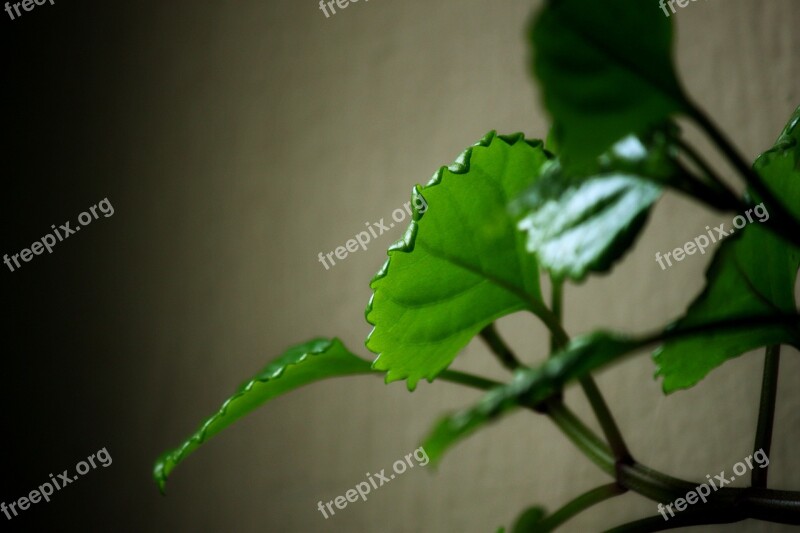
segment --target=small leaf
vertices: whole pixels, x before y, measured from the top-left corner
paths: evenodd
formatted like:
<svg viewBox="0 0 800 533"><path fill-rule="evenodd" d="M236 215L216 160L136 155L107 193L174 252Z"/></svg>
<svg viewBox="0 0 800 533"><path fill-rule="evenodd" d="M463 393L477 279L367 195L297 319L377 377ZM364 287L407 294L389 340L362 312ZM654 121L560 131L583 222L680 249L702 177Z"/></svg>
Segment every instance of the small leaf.
<svg viewBox="0 0 800 533"><path fill-rule="evenodd" d="M786 206L796 219L800 219L800 204L797 200L800 196L800 107L798 107L793 114L773 147L759 156L754 165L755 170L762 176L768 186L778 197L783 199Z"/></svg>
<svg viewBox="0 0 800 533"><path fill-rule="evenodd" d="M655 0L644 3L640 0L606 0L602 2L588 2L584 0L549 0L537 16L531 29L533 49L533 71L540 81L545 106L552 116L563 163L570 169L592 164L596 157L619 139L630 133L640 132L687 108L686 100L674 70L672 58L672 21L665 17Z"/></svg>
<svg viewBox="0 0 800 533"><path fill-rule="evenodd" d="M326 339L320 338L290 348L280 357L268 365L264 370L251 380L242 385L235 394L224 403L218 412L205 421L196 432L179 447L162 455L155 464L154 477L163 493L167 478L172 470L190 454L211 437L257 407L274 398L310 383L333 377L372 373L370 363L350 353L338 339Z"/></svg>
<svg viewBox="0 0 800 533"><path fill-rule="evenodd" d="M512 381L490 391L474 406L444 418L434 428L423 445L431 461L436 463L451 446L489 422L506 414L521 404L534 405L546 400L560 390L569 382L577 379L645 345L648 340L635 340L616 334L601 331L574 339L566 349L550 358L541 367L516 371Z"/></svg>
<svg viewBox="0 0 800 533"><path fill-rule="evenodd" d="M536 260L525 251L524 236L515 230L515 221L506 208L510 200L517 197L538 173L546 158L541 141L525 141L522 135L503 137L491 132L449 167L442 167L427 185L414 191L414 206L426 206L423 210L415 207L414 217L403 239L389 249L389 259L370 284L374 293L367 307L366 318L374 328L367 340L367 347L378 355L374 363L374 369L387 371L386 382L407 379L408 390L413 390L420 379L432 380L451 363L461 349L484 327L498 318L516 311L543 306Z"/></svg>
<svg viewBox="0 0 800 533"><path fill-rule="evenodd" d="M677 322L675 329L691 327L706 322L746 316L778 316L794 311L793 289L800 258L799 253L769 231L757 226L747 226L740 238L733 236L724 242L714 258L706 274L707 283L703 292L690 306L685 316ZM726 361L756 348L773 344L798 344L796 329L786 325L766 325L758 328L736 332L722 332L668 342L654 352L658 376L662 376L664 393L694 386L712 370Z"/></svg>
<svg viewBox="0 0 800 533"><path fill-rule="evenodd" d="M766 208L761 204L750 213L753 220L742 231L728 227L734 234L723 242L706 273L706 287L674 327L678 330L706 322L746 316L761 316L767 318L795 312L794 288L800 259L800 251L758 224L770 218ZM790 324L766 326L745 331L719 333L668 342L656 350L654 357L666 393L695 385L713 369L728 360L756 348L773 344L800 345L797 329ZM755 163L755 168L765 180L768 187L797 215L800 211L800 130L797 126L800 121L800 108L792 117L774 148L764 153Z"/></svg>
<svg viewBox="0 0 800 533"><path fill-rule="evenodd" d="M676 173L666 138L658 132L644 142L632 135L616 143L611 150L602 155L588 174L567 174L557 160L548 161L539 177L514 207L528 213L517 226L528 233L527 249L537 256L540 264L558 278L568 277L577 281L584 279L588 272L603 272L608 270L629 248L643 227L650 209L661 193L660 183L668 182Z"/></svg>

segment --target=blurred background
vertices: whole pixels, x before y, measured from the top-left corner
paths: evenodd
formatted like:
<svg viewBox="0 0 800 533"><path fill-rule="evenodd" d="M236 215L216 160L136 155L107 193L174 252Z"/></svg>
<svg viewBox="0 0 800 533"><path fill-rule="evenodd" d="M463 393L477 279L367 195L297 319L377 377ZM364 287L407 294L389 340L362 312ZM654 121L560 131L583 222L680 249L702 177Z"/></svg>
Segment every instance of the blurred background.
<svg viewBox="0 0 800 533"><path fill-rule="evenodd" d="M361 1L326 19L315 1L56 2L2 22L3 130L2 254L13 254L106 197L116 210L20 268L0 274L5 313L2 325L0 501L11 502L105 446L114 460L10 521L0 516L2 531L168 531L493 532L534 502L553 509L607 479L546 420L524 412L512 415L454 448L437 471L417 467L326 521L316 508L413 450L440 414L473 403L480 395L447 383L421 384L416 392L369 377L325 382L278 399L213 439L175 472L163 498L150 478L153 459L188 436L235 388L288 346L320 335L338 336L363 356L368 282L403 229L398 227L327 271L317 260L406 202L413 184L422 183L490 129L544 137L549 126L528 73L525 22L541 1ZM692 2L677 13L677 62L686 87L750 159L771 145L800 99L800 14L796 0ZM727 363L694 389L664 397L647 353L597 376L637 460L675 475L696 480L726 470L752 452L763 355L758 352ZM729 218L668 193L654 211L649 227L615 272L566 289L566 328L573 334L600 327L642 332L678 316L701 288L709 256L693 256L663 272L653 260L655 252L672 249ZM800 490L796 443L800 435L800 395L794 383L800 369L797 353L784 349L770 477L771 487ZM656 512L654 503L630 494L598 506L564 526L564 531L596 531ZM528 363L540 361L548 345L544 329L526 315L504 319L499 327ZM503 380L506 376L479 342L472 343L452 366ZM746 522L724 531L787 531L785 526ZM580 413L589 414L581 396L571 389L566 398Z"/></svg>

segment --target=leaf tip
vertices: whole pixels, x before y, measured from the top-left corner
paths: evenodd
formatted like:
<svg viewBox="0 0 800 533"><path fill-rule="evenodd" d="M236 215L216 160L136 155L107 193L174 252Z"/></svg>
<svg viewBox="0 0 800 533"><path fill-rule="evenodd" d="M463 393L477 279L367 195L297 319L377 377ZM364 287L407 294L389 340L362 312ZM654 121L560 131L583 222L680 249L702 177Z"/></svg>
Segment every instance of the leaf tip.
<svg viewBox="0 0 800 533"><path fill-rule="evenodd" d="M453 174L465 174L469 172L470 166L470 162L472 155L474 147L470 147L460 154L452 164L445 168Z"/></svg>
<svg viewBox="0 0 800 533"><path fill-rule="evenodd" d="M408 253L414 252L415 243L418 230L418 223L414 220L412 220L402 238L394 243L388 248L388 252L398 251ZM386 269L383 273L384 277L388 269L388 263Z"/></svg>
<svg viewBox="0 0 800 533"><path fill-rule="evenodd" d="M480 140L472 146L488 147L490 145L494 138L498 136L496 130L490 130L487 134L483 136Z"/></svg>
<svg viewBox="0 0 800 533"><path fill-rule="evenodd" d="M170 471L168 464L171 460L171 453L167 452L158 458L155 463L153 469L153 477L162 496L166 496L166 482Z"/></svg>
<svg viewBox="0 0 800 533"><path fill-rule="evenodd" d="M422 219L422 217L428 208L428 204L424 197L420 185L415 185L412 190L411 202L412 210L412 220L417 222Z"/></svg>

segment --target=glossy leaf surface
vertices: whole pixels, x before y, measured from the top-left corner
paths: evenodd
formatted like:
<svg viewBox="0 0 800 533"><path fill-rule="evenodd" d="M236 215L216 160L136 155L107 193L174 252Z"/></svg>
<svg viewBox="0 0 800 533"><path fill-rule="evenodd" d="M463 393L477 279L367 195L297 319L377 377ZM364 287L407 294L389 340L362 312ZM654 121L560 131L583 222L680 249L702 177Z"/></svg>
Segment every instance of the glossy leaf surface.
<svg viewBox="0 0 800 533"><path fill-rule="evenodd" d="M332 377L371 373L370 363L354 355L346 349L340 340L319 338L290 348L280 357L271 363L255 377L241 386L235 394L225 401L219 411L204 422L197 431L179 447L162 455L155 464L154 477L163 493L166 481L172 470L207 440L249 412L276 397L308 384Z"/></svg>
<svg viewBox="0 0 800 533"><path fill-rule="evenodd" d="M536 255L541 265L558 278L568 277L578 282L590 272L606 272L629 248L641 230L651 207L661 194L661 184L669 180L676 171L668 152L666 141L662 138L657 142L644 143L637 136L628 136L602 155L587 174L574 175L565 171L558 160L548 161L540 177L526 192L516 205L528 213L517 226L528 233L527 249Z"/></svg>
<svg viewBox="0 0 800 533"><path fill-rule="evenodd" d="M415 206L426 205L423 213L415 207L414 218L403 239L389 248L389 259L370 284L374 292L366 311L366 319L375 327L367 340L367 347L378 355L373 368L387 372L386 382L407 379L408 389L413 390L420 379L432 380L451 363L461 349L484 327L498 318L513 312L542 305L536 259L526 252L524 235L515 230L515 221L508 211L509 201L516 198L538 173L546 158L541 141L525 141L522 135L503 137L492 132L465 153L450 167L442 167L425 187L415 189Z"/></svg>

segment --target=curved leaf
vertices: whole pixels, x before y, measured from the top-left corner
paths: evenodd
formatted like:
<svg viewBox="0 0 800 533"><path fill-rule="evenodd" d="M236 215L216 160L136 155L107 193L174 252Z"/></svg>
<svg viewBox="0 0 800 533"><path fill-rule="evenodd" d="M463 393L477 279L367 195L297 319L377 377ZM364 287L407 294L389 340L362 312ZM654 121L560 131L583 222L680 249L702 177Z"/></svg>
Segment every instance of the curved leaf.
<svg viewBox="0 0 800 533"><path fill-rule="evenodd" d="M219 411L204 422L197 431L179 447L164 454L158 460L154 468L154 477L163 493L167 478L173 469L208 439L260 405L274 398L310 383L333 377L372 373L370 363L354 355L346 349L339 339L328 339L320 338L290 348L280 357L271 363L255 377L241 386L235 394L225 401Z"/></svg>
<svg viewBox="0 0 800 533"><path fill-rule="evenodd" d="M414 206L427 205L424 213L415 208L413 219L403 239L389 248L389 259L370 284L374 292L366 310L367 321L374 326L365 344L377 355L374 369L387 371L386 382L408 379L408 389L413 390L420 379L432 380L451 363L458 353L481 329L501 316L526 308L536 310L543 307L537 262L525 251L524 236L515 230L515 221L507 210L509 201L517 197L538 173L546 157L541 141L525 141L522 135L503 137L491 132L473 147L464 152L452 166L441 168L426 186L414 190Z"/></svg>
<svg viewBox="0 0 800 533"><path fill-rule="evenodd" d="M642 131L687 108L687 104L673 67L672 56L672 20L664 15L656 0L606 0L602 2L587 2L583 0L549 0L536 18L530 32L533 48L533 71L540 81L545 106L553 117L554 129L564 164L573 169L590 163L613 143L628 134Z"/></svg>
<svg viewBox="0 0 800 533"><path fill-rule="evenodd" d="M563 192L560 196L549 201L520 221L518 228L528 232L527 249L536 255L543 267L559 278L566 276L578 281L582 280L589 271L601 272L609 270L615 261L626 252L644 225L650 207L660 197L661 189L657 186L626 175L593 178Z"/></svg>
<svg viewBox="0 0 800 533"><path fill-rule="evenodd" d="M579 175L565 172L558 160L548 161L541 175L515 205L528 213L517 226L528 233L527 250L535 253L541 265L558 278L568 277L577 281L583 280L589 271L603 272L609 269L629 248L643 227L651 207L661 194L661 184L669 181L677 172L671 156L668 141L659 132L643 141L638 137L631 135L618 142L607 152L602 155L588 173Z"/></svg>
<svg viewBox="0 0 800 533"><path fill-rule="evenodd" d="M759 224L759 220L767 221L769 214L762 204L750 215L755 220L738 233L723 242L706 273L707 285L675 327L679 329L711 321L730 319L745 316L761 316L767 318L795 312L794 287L800 260L800 250L790 245ZM800 342L796 328L789 325L772 325L746 331L718 333L665 343L654 354L658 375L663 377L663 388L666 393L695 385L713 369L728 360L756 348L773 344L791 344L797 346ZM800 211L800 130L797 126L800 119L800 108L790 120L775 146L756 160L755 168L764 179L768 187L797 215Z"/></svg>

